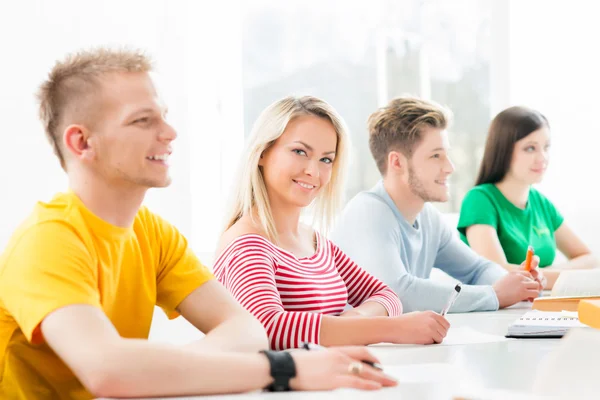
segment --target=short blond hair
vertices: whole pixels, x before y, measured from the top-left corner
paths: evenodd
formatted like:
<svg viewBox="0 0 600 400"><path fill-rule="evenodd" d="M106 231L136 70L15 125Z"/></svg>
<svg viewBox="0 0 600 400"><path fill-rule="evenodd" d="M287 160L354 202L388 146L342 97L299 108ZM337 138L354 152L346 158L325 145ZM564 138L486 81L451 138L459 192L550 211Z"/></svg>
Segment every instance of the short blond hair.
<svg viewBox="0 0 600 400"><path fill-rule="evenodd" d="M349 148L347 128L342 118L327 102L312 96L295 97L291 96L282 99L272 104L263 111L255 123L247 145L247 150L242 163L237 183L234 187L233 200L226 219L225 230L229 229L244 215L249 215L254 223L258 224L271 242L278 243L278 237L264 179L259 164L260 157L284 132L287 126L294 118L310 115L325 119L332 123L337 137L336 155L333 163L331 177L329 183L320 193L311 206L312 220L318 228L326 235L343 203L344 179Z"/></svg>
<svg viewBox="0 0 600 400"><path fill-rule="evenodd" d="M377 110L368 118L369 146L373 157L381 174L385 176L387 169L387 162L388 154L392 151L399 151L410 159L416 145L420 142L422 129L428 127L446 129L450 122L452 115L450 110L432 101L426 101L415 97L403 96L391 100L389 104Z"/></svg>
<svg viewBox="0 0 600 400"><path fill-rule="evenodd" d="M70 54L63 60L56 63L50 72L48 78L40 87L37 96L39 103L39 116L41 120L47 137L53 149L61 164L62 168L66 170L65 159L61 143L62 139L61 132L68 124L79 123L91 124L98 108L93 102L98 97L100 77L108 73L131 72L148 72L152 70L152 61L141 50L96 48L89 50L85 50Z"/></svg>

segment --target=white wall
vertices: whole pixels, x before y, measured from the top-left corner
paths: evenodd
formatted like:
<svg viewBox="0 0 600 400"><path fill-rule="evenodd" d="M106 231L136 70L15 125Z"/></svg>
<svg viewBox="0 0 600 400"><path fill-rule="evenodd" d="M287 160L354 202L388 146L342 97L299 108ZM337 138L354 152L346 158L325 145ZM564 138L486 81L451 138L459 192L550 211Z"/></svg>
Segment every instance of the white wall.
<svg viewBox="0 0 600 400"><path fill-rule="evenodd" d="M220 1L207 7L206 2L153 0L105 0L101 1L77 0L0 2L0 41L2 52L0 67L0 110L2 117L3 155L0 160L0 249L4 247L13 230L31 209L36 201L50 199L53 194L66 188L66 178L46 141L38 119L34 93L55 61L73 50L100 45L124 45L146 49L156 61L159 83L170 109L169 119L178 131L172 167L173 184L168 189L150 190L146 204L172 222L189 238L194 249L200 253L212 252L220 226L224 194L243 141L241 85L241 66L236 57L240 57L241 30L237 1Z"/></svg>
<svg viewBox="0 0 600 400"><path fill-rule="evenodd" d="M582 0L558 1L528 0L512 0L510 4L510 75L509 88L511 104L521 104L536 108L546 115L552 128L551 161L547 175L540 188L559 208L573 227L596 252L600 254L600 237L597 233L600 217L598 210L598 167L600 140L599 106L600 82L600 60L597 42L600 35L600 25L597 18L600 11L600 3Z"/></svg>

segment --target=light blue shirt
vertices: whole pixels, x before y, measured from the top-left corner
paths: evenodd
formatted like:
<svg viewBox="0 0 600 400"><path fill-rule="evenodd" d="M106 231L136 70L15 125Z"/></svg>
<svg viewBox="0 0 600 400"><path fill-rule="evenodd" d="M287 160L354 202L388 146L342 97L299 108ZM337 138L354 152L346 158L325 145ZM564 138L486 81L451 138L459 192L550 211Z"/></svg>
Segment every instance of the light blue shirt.
<svg viewBox="0 0 600 400"><path fill-rule="evenodd" d="M399 297L406 312L429 310L439 312L444 308L454 289L455 283L429 280L432 268L436 267L463 283L461 292L450 311L458 312L498 310L498 299L491 285L508 273L502 267L479 256L460 240L456 230L444 221L441 213L428 202L417 217L415 223L411 225L402 215L380 181L373 189L359 194L348 203L332 234L332 241L363 268L389 286Z"/></svg>

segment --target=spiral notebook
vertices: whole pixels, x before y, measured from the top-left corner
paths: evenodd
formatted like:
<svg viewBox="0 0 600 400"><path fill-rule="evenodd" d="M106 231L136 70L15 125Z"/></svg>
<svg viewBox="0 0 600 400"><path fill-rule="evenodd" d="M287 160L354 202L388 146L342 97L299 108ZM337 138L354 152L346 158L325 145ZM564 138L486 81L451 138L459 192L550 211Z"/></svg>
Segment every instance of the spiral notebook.
<svg viewBox="0 0 600 400"><path fill-rule="evenodd" d="M561 338L572 328L586 327L586 325L582 324L575 313L563 312L549 312L534 310L528 312L517 320L509 327L506 337L513 338Z"/></svg>

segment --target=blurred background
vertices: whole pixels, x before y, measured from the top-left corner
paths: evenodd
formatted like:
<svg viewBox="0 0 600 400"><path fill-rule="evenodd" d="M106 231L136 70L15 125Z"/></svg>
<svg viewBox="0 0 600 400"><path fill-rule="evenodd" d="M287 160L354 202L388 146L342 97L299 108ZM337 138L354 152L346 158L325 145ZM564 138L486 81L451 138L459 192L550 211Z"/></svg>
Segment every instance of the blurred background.
<svg viewBox="0 0 600 400"><path fill-rule="evenodd" d="M34 93L55 61L69 52L96 45L142 47L156 60L158 85L170 108L170 121L179 132L173 157L173 183L170 188L150 191L146 204L171 221L189 238L192 246L208 264L222 226L223 211L244 142L261 110L282 96L311 94L329 101L349 124L352 140L352 161L347 188L347 198L374 185L380 179L367 147L366 117L377 108L400 94L414 94L449 106L455 114L450 136L456 171L451 180L452 200L438 206L446 213L458 213L463 196L473 186L489 122L496 113L511 105L525 105L538 109L548 117L552 131L551 167L539 189L555 202L570 224L597 253L600 248L600 237L595 233L600 217L597 207L596 150L600 143L597 115L600 63L595 42L600 35L597 3L581 0L445 0L319 0L251 0L247 1L141 0L26 0L0 3L0 107L3 155L0 159L0 249L37 200L49 200L55 192L66 189L66 179L46 140L37 117Z"/></svg>

